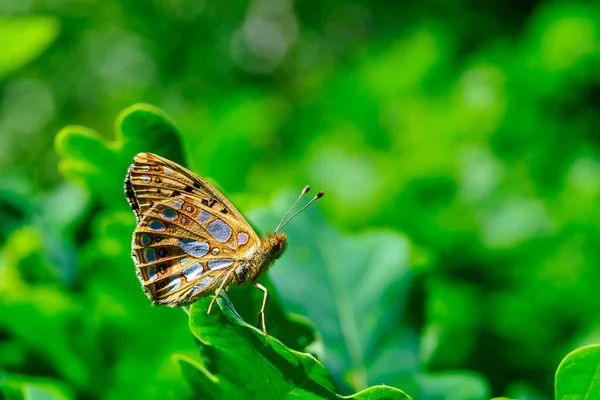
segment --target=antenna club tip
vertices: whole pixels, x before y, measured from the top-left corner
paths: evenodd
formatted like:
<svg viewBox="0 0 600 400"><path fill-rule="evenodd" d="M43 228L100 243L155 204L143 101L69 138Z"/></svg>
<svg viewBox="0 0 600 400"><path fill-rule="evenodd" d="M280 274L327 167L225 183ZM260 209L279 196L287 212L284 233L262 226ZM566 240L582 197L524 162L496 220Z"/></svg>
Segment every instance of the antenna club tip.
<svg viewBox="0 0 600 400"><path fill-rule="evenodd" d="M302 195L306 194L310 189L310 186L308 185L306 185L302 191Z"/></svg>
<svg viewBox="0 0 600 400"><path fill-rule="evenodd" d="M320 198L324 196L324 191L320 191L316 196L316 198Z"/></svg>

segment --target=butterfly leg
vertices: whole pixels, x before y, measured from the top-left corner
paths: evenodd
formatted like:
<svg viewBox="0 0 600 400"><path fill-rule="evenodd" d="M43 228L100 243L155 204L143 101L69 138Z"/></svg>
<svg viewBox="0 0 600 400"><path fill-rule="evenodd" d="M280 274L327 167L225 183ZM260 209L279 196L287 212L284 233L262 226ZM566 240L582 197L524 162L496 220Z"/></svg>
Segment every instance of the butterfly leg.
<svg viewBox="0 0 600 400"><path fill-rule="evenodd" d="M262 305L261 309L259 313L260 317L260 321L262 326L262 328L263 333L266 337L267 333L265 323L265 319L264 312L269 296L267 289L262 285L256 281L253 281L254 286L264 292L263 302Z"/></svg>
<svg viewBox="0 0 600 400"><path fill-rule="evenodd" d="M215 302L226 283L227 283L230 276L234 271L234 269L231 269L227 274L223 280L221 284L217 290L214 297L211 302L208 309L207 314L210 314L214 301Z"/></svg>

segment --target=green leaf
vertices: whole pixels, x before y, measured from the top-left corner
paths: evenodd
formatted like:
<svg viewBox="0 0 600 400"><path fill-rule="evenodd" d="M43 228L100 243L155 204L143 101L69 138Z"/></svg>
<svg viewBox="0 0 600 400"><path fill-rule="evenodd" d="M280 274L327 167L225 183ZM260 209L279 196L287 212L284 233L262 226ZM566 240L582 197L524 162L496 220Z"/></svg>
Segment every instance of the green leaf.
<svg viewBox="0 0 600 400"><path fill-rule="evenodd" d="M388 386L382 385L377 385L364 390L357 393L353 395L347 396L336 396L340 399L368 400L373 400L377 399L386 400L396 399L403 400L411 400L411 397L406 394L400 390Z"/></svg>
<svg viewBox="0 0 600 400"><path fill-rule="evenodd" d="M286 312L281 303L279 292L267 276L262 276L259 281L269 290L269 301L266 308L266 323L269 334L277 338L287 346L298 351L306 351L309 346L312 353L318 358L322 356L322 342L320 337L317 333L315 325L307 318L301 315ZM228 294L237 311L245 321L258 324L258 317L257 312L262 307L263 293L251 285L243 286L232 286L229 290Z"/></svg>
<svg viewBox="0 0 600 400"><path fill-rule="evenodd" d="M180 135L174 123L163 111L151 105L137 104L125 109L117 119L115 139L110 142L89 128L78 126L66 127L59 132L55 141L57 151L61 157L59 168L64 176L88 189L96 199L108 208L122 209L128 213L132 232L134 228L134 216L128 209L127 202L123 193L123 180L135 154L144 151L154 152L186 166ZM290 316L279 304L277 293L266 279L263 283L268 287L271 293L269 304L269 317L277 321L272 332L282 339L289 346L297 350L303 350L315 340L315 328L307 319L299 316ZM262 293L250 287L232 289L232 297L239 297L244 300L239 302L246 315L256 314L262 300ZM117 241L110 240L121 236L108 235L103 251L107 252L125 245L129 246L130 239Z"/></svg>
<svg viewBox="0 0 600 400"><path fill-rule="evenodd" d="M144 104L136 104L123 111L117 119L115 139L110 142L91 129L79 126L69 126L61 130L56 136L55 145L57 152L61 157L59 169L65 177L89 189L91 193L107 207L126 207L127 202L123 193L123 180L135 154L139 152L153 152L185 165L182 145L179 133L170 118L158 108Z"/></svg>
<svg viewBox="0 0 600 400"><path fill-rule="evenodd" d="M51 379L25 376L13 374L5 374L0 371L0 398L11 400L66 400L74 398L73 393L63 384Z"/></svg>
<svg viewBox="0 0 600 400"><path fill-rule="evenodd" d="M442 398L446 400L485 400L489 399L490 391L489 385L485 379L477 373L469 371L446 371L426 374L418 374L418 379L420 386L420 397L435 399Z"/></svg>
<svg viewBox="0 0 600 400"><path fill-rule="evenodd" d="M557 369L555 381L555 398L558 400L593 400L600 399L600 345L590 345L578 349L568 354L562 361Z"/></svg>
<svg viewBox="0 0 600 400"><path fill-rule="evenodd" d="M356 390L363 389L369 385L382 383L398 385L400 377L417 371L417 356L411 351L415 348L408 330L395 322L402 313L408 286L412 279L408 268L409 252L409 242L399 234L389 231L372 231L358 235L343 235L325 222L315 209L308 210L285 227L290 243L286 253L268 273L281 294L286 309L306 316L313 321L323 335L327 365L337 378L344 377L349 386ZM285 196L276 200L269 208L249 213L250 219L262 227L272 227L293 201L293 196Z"/></svg>
<svg viewBox="0 0 600 400"><path fill-rule="evenodd" d="M37 16L27 16L29 17L11 18L0 18L0 43L2 43L2 51L0 51L0 79L4 78L8 74L22 67L45 51L48 47L56 38L59 32L59 22L58 18Z"/></svg>
<svg viewBox="0 0 600 400"><path fill-rule="evenodd" d="M354 390L381 383L403 388L418 398L485 399L489 398L489 385L484 377L474 373L457 371L431 374L424 372L416 351L413 332L401 324L409 286L412 282L412 273L409 266L410 242L400 234L385 230L372 230L361 234L345 235L329 225L314 206L285 227L290 242L287 252L268 273L277 288L286 309L306 316L313 321L323 336L324 350L324 362L338 382L343 381ZM260 226L275 226L279 217L293 201L293 195L279 197L265 209L249 212L249 218Z"/></svg>
<svg viewBox="0 0 600 400"><path fill-rule="evenodd" d="M257 329L244 322L234 309L225 292L217 301L219 306L209 315L205 312L212 298L204 298L190 307L190 329L200 342L204 363L195 362L185 357L179 357L182 372L197 397L210 399L232 398L265 399L298 398L325 399L338 399L329 372L311 355L294 351L286 347L278 340L270 336L265 336ZM386 387L380 387L348 397L359 399L409 399L401 390Z"/></svg>

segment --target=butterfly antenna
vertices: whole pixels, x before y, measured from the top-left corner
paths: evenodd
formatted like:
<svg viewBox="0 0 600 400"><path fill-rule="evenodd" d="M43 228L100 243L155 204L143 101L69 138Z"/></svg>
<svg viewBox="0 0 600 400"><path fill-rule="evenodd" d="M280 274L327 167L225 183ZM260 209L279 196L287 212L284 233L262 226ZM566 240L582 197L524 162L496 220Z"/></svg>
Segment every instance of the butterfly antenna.
<svg viewBox="0 0 600 400"><path fill-rule="evenodd" d="M277 226L275 232L277 232L281 229L284 222L286 218L292 211L296 206L302 197L310 190L310 186L306 185L297 199L287 212L283 217Z"/></svg>
<svg viewBox="0 0 600 400"><path fill-rule="evenodd" d="M324 195L324 191L321 191L314 197L305 205L299 210L291 216L288 220L283 223L279 223L281 224L278 227L275 232L277 232L284 227L299 214L312 204L315 201L320 198ZM294 205L295 206L300 199L308 190L304 191L303 191L302 195L298 199ZM309 187L307 185L307 187L305 189ZM289 214L289 212L285 215Z"/></svg>

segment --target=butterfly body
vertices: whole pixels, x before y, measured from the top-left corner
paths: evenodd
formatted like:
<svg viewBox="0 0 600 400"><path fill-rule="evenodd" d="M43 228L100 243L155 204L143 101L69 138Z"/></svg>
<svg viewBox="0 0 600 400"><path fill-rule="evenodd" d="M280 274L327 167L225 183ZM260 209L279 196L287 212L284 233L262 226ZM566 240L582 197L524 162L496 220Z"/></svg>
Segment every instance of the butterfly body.
<svg viewBox="0 0 600 400"><path fill-rule="evenodd" d="M234 284L251 283L264 292L263 305L260 314L265 335L264 310L268 296L266 289L256 281L284 252L287 244L286 234L276 231L260 238L237 209L212 185L181 165L151 153L139 153L134 158L134 163L129 167L124 184L125 195L136 217L137 225L132 238L132 255L136 268L136 273L148 298L156 305L180 306L189 304L216 291L215 300L222 289ZM323 195L321 191L315 199ZM302 194L309 190L307 186Z"/></svg>

